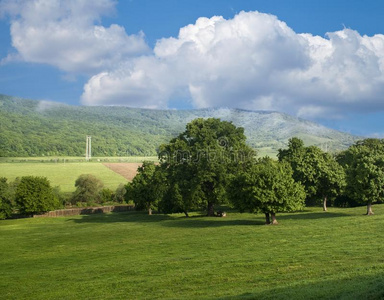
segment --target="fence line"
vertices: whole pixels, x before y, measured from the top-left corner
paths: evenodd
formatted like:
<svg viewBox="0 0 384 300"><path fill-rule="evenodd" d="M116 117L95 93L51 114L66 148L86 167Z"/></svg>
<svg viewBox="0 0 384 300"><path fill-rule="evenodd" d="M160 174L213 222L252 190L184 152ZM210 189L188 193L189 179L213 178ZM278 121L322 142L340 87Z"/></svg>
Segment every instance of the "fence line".
<svg viewBox="0 0 384 300"><path fill-rule="evenodd" d="M104 206L96 207L78 208L74 208L57 210L48 212L43 214L33 215L34 218L43 217L62 217L78 215L91 214L103 213L114 212L121 212L130 211L134 210L134 205L120 205L116 206Z"/></svg>

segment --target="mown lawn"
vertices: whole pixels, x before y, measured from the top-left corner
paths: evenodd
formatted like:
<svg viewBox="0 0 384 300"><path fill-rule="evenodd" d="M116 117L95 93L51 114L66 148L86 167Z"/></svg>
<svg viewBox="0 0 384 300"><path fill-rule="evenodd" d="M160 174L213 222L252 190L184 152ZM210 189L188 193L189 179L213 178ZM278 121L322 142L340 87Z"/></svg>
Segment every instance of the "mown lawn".
<svg viewBox="0 0 384 300"><path fill-rule="evenodd" d="M68 193L75 191L75 180L82 174L92 174L101 179L106 187L115 190L120 183L126 183L127 181L125 178L109 169L101 163L51 163L45 162L43 163L33 162L27 163L0 163L0 177L4 177L8 178L8 182L13 181L16 177L29 176L40 176L47 177L50 181L52 186L60 186L62 192Z"/></svg>
<svg viewBox="0 0 384 300"><path fill-rule="evenodd" d="M276 226L266 226L262 215L244 214L229 212L227 218L212 218L196 216L187 219L181 215L148 215L136 212L57 218L20 219L0 221L0 298L9 299L241 299L384 299L384 205L374 205L375 216L364 216L365 208L341 209L332 208L325 214L318 208L310 208L301 213L276 215L280 224Z"/></svg>

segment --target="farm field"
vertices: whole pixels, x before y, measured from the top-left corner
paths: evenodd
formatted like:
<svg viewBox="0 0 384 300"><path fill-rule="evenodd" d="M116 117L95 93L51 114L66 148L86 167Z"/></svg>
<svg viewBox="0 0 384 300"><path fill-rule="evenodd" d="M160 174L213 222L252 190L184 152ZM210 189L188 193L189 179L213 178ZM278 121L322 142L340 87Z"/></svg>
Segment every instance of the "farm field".
<svg viewBox="0 0 384 300"><path fill-rule="evenodd" d="M50 181L52 186L60 186L62 192L69 193L67 192L72 192L76 189L74 185L77 178L82 174L92 174L101 179L106 187L115 190L119 184L128 182L126 178L103 165L102 163L88 163L84 162L78 163L73 162L71 163L28 162L24 163L0 163L0 177L6 177L9 181L13 181L17 177L27 176L31 175L36 176L42 176L47 177ZM125 163L128 169L137 168L137 163Z"/></svg>
<svg viewBox="0 0 384 300"><path fill-rule="evenodd" d="M136 176L138 167L142 165L142 163L104 163L103 165L105 166L114 172L122 176L128 181L132 181L132 179Z"/></svg>
<svg viewBox="0 0 384 300"><path fill-rule="evenodd" d="M45 156L43 157L0 157L0 163L18 163L20 162L25 163L29 162L40 163L45 163L49 162L56 163L71 163L75 162L79 163L81 162L85 162L85 157L61 156L60 157L54 156ZM132 156L122 157L92 157L90 163L108 162L129 163L139 163L145 161L145 160L150 161L156 161L159 159L155 156Z"/></svg>
<svg viewBox="0 0 384 300"><path fill-rule="evenodd" d="M227 218L212 218L195 215L188 219L180 215L148 215L138 212L116 213L65 218L47 218L8 220L0 221L0 287L3 299L213 299L382 299L384 295L384 230L384 205L374 205L375 216L364 216L365 207L348 209L332 208L326 214L318 208L308 208L304 212L293 214L277 214L279 226L263 226L264 215L241 214L228 210Z"/></svg>

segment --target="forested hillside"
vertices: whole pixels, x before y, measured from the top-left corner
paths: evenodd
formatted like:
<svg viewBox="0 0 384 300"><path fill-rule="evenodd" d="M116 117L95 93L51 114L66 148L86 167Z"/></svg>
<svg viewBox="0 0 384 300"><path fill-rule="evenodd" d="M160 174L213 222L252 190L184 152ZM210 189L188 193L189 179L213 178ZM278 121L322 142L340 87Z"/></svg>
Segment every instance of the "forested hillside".
<svg viewBox="0 0 384 300"><path fill-rule="evenodd" d="M329 129L321 125L276 112L250 111L233 109L165 110L136 109L124 107L104 107L72 106L51 102L30 100L0 95L0 157L21 156L82 156L85 152L85 135L92 135L92 152L94 156L111 156L156 155L157 147L184 130L186 124L197 117L213 117L232 122L237 126L244 127L248 142L251 147L268 149L275 153L278 148L285 147L287 141L290 137L297 136L304 140L307 145L315 145L326 147L330 150L337 150L344 149L354 142L357 138L348 134Z"/></svg>

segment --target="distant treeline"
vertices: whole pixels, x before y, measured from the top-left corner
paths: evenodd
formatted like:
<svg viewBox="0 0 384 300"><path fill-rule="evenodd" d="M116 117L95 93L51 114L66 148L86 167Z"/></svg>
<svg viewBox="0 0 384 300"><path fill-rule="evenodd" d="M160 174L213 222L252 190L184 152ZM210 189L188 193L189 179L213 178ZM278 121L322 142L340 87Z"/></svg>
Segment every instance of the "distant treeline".
<svg viewBox="0 0 384 300"><path fill-rule="evenodd" d="M59 156L84 156L86 135L92 136L92 154L99 157L112 156L150 156L157 155L158 146L168 141L184 129L186 124L196 118L206 118L213 117L232 122L237 126L244 128L247 139L247 144L253 148L261 148L265 147L276 153L279 148L284 148L289 137L296 136L302 138L307 145L323 145L332 150L345 149L356 141L356 137L320 126L320 125L275 112L256 112L232 109L172 110L159 110L139 109L124 107L99 107L71 106L52 102L28 100L8 96L0 95L0 157L22 157Z"/></svg>
<svg viewBox="0 0 384 300"><path fill-rule="evenodd" d="M35 156L83 156L85 152L85 140L87 135L92 136L92 155L97 156L131 156L156 155L156 146L168 140L170 136L150 122L139 122L135 127L127 126L116 108L114 116L110 114L111 108L108 114L103 114L103 108L92 109L93 113L89 113L87 107L77 107L63 106L58 109L46 108L46 111L40 109L38 101L12 100L0 95L0 157ZM129 115L125 117L131 123L135 120L129 120ZM161 134L154 134L154 129Z"/></svg>

